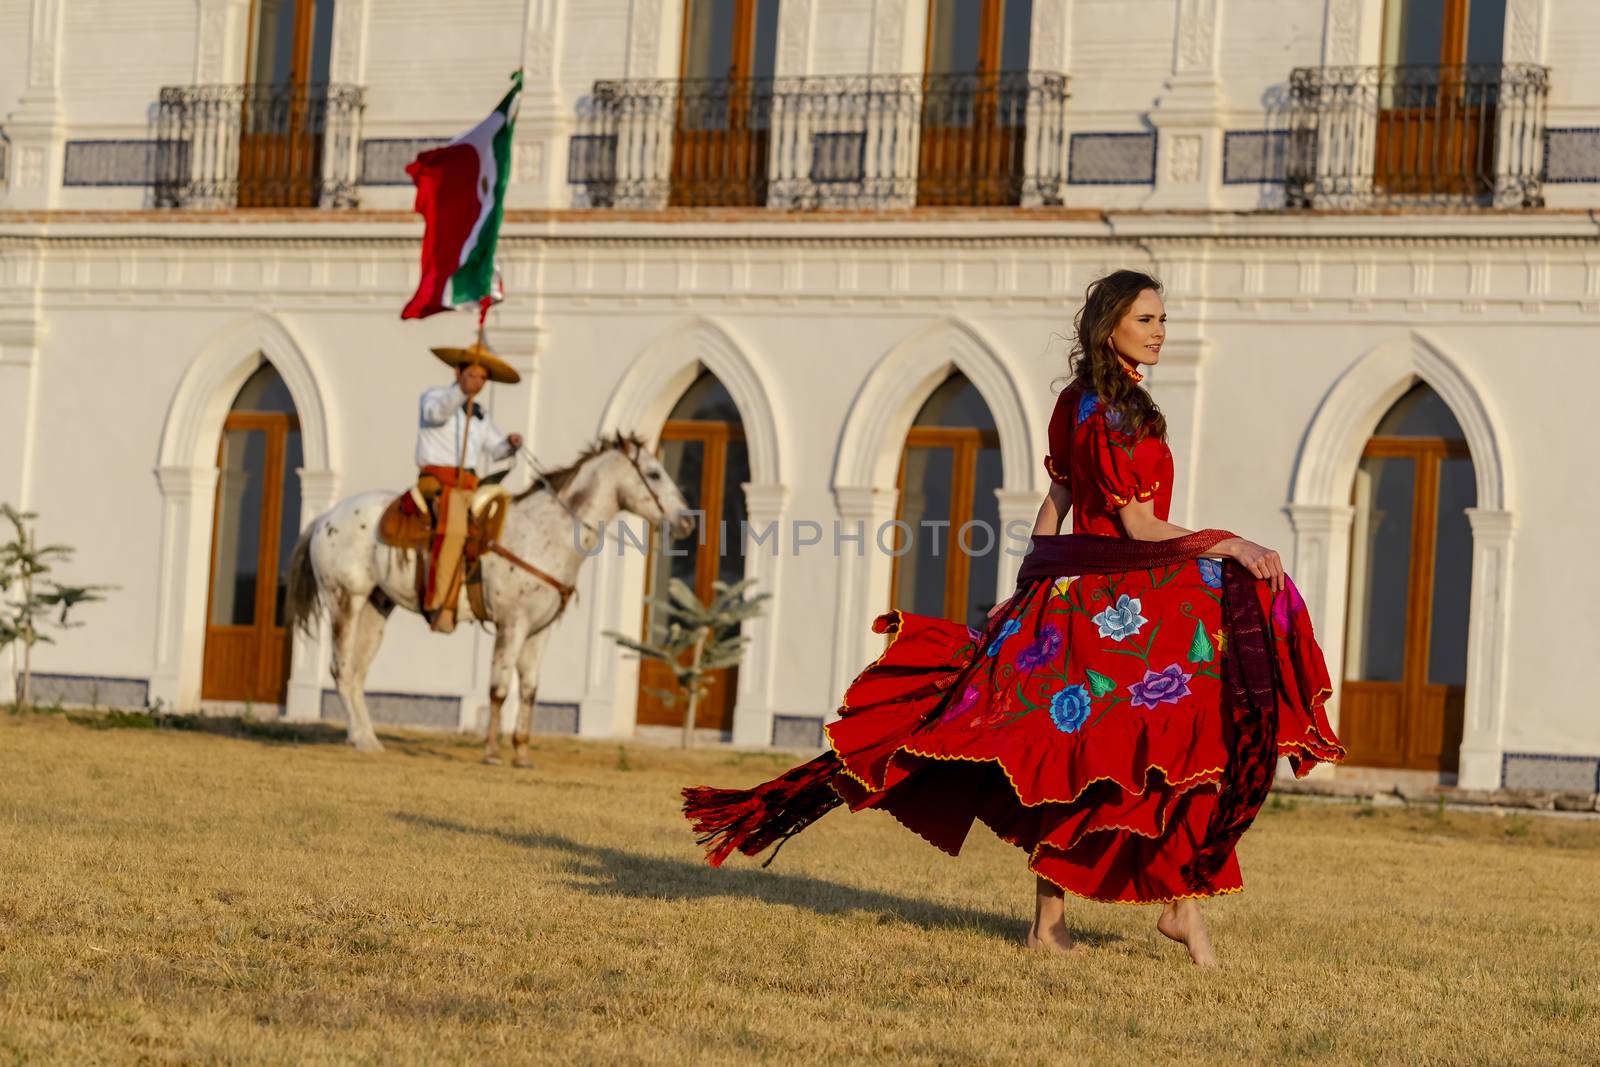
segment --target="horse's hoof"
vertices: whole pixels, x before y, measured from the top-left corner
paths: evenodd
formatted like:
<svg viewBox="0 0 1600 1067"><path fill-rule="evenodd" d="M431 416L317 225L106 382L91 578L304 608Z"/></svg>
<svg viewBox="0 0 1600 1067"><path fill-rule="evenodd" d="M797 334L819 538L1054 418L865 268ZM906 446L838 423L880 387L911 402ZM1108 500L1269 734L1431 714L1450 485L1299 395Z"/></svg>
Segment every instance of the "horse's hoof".
<svg viewBox="0 0 1600 1067"><path fill-rule="evenodd" d="M382 744L374 737L363 737L350 740L350 744L359 752L370 754L380 753L384 751Z"/></svg>
<svg viewBox="0 0 1600 1067"><path fill-rule="evenodd" d="M520 769L533 769L534 764L530 757L522 754L519 754L513 758L513 767Z"/></svg>
<svg viewBox="0 0 1600 1067"><path fill-rule="evenodd" d="M487 754L482 757L481 763L485 765L498 766L502 764L502 760L498 755L492 754Z"/></svg>

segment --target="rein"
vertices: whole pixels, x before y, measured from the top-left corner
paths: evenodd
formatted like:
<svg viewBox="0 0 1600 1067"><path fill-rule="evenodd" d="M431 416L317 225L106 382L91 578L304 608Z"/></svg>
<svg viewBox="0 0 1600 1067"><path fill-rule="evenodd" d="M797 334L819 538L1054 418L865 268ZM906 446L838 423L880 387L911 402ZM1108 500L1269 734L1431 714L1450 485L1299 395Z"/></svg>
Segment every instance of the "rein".
<svg viewBox="0 0 1600 1067"><path fill-rule="evenodd" d="M548 573L511 552L497 541L491 541L483 546L483 550L494 554L526 572L546 582L556 589L560 598L560 604L557 617L564 611L568 603L576 594L576 587L562 582Z"/></svg>
<svg viewBox="0 0 1600 1067"><path fill-rule="evenodd" d="M536 458L524 444L519 453L529 464L535 474L535 480L528 488L512 496L513 503L519 503L538 492L542 488L548 488L554 498L575 522L597 538L600 536L599 531L591 524L581 518L562 497L558 489L540 467Z"/></svg>

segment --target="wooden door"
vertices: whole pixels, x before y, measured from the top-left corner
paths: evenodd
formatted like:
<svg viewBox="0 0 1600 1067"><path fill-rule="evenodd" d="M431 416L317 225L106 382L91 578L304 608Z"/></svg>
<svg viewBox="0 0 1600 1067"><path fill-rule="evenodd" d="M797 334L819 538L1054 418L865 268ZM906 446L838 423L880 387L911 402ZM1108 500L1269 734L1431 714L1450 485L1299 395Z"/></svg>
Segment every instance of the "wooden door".
<svg viewBox="0 0 1600 1067"><path fill-rule="evenodd" d="M995 600L998 557L1004 543L994 491L1000 486L1001 476L998 434L993 430L962 427L914 426L908 433L897 476L897 518L913 530L908 544L905 529L896 527L891 583L891 605L914 613L932 615L982 627ZM962 536L962 527L970 522L975 524Z"/></svg>
<svg viewBox="0 0 1600 1067"><path fill-rule="evenodd" d="M242 207L313 207L319 202L334 0L253 0L249 54L252 70L241 101L238 204Z"/></svg>
<svg viewBox="0 0 1600 1067"><path fill-rule="evenodd" d="M1365 448L1353 497L1357 519L1352 531L1349 635L1340 710L1340 733L1354 765L1450 772L1456 770L1463 723L1465 684L1465 628L1470 576L1465 564L1454 564L1443 578L1436 569L1442 540L1452 540L1447 558L1459 562L1471 549L1463 508L1472 502L1472 468L1465 441L1414 437L1373 437Z"/></svg>
<svg viewBox="0 0 1600 1067"><path fill-rule="evenodd" d="M681 578L704 603L712 597L714 580L732 584L745 577L741 525L746 516L741 485L750 479L743 427L736 423L680 419L665 423L657 454L692 509L701 511L700 528L690 542L662 542L658 531L652 528L645 604L641 632L649 634L659 626L650 599L666 593L668 577ZM674 689L673 674L660 662L641 658L636 722L648 725L683 725L683 704L667 707L650 689ZM731 732L739 669L737 665L714 672L708 692L697 708L696 727Z"/></svg>
<svg viewBox="0 0 1600 1067"><path fill-rule="evenodd" d="M676 110L670 205L743 206L765 204L770 144L772 78L775 70L778 0L686 0L679 94Z"/></svg>
<svg viewBox="0 0 1600 1067"><path fill-rule="evenodd" d="M302 464L298 420L292 415L275 412L232 412L227 416L218 450L218 476L213 526L202 688L203 699L281 704L285 701L291 647L284 621L288 557L297 536L300 508L297 470Z"/></svg>
<svg viewBox="0 0 1600 1067"><path fill-rule="evenodd" d="M925 205L1003 205L1019 203L1026 131L1028 54L1031 35L1032 0L930 0L919 148L918 203Z"/></svg>
<svg viewBox="0 0 1600 1067"><path fill-rule="evenodd" d="M1494 190L1497 100L1506 0L1387 0L1385 15L1385 59L1375 142L1374 181L1380 191L1397 195L1490 196Z"/></svg>

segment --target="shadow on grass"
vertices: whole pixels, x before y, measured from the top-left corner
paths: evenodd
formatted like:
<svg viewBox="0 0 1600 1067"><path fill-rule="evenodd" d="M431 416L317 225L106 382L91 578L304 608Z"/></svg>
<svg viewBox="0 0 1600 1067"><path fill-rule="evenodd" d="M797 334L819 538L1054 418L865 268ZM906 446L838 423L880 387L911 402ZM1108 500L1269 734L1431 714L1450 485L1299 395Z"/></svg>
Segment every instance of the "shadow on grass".
<svg viewBox="0 0 1600 1067"><path fill-rule="evenodd" d="M754 869L714 869L702 863L634 853L611 847L583 843L555 834L536 832L516 833L399 811L392 817L419 828L488 837L523 848L563 852L574 860L570 872L586 880L572 882L572 888L598 896L619 896L653 900L696 901L717 897L738 896L805 909L819 915L841 915L859 912L875 913L884 919L896 918L924 927L974 931L1011 943L1018 943L1026 925L1021 918L854 887L807 876ZM1072 927L1071 935L1083 944L1100 945L1121 940L1120 935Z"/></svg>
<svg viewBox="0 0 1600 1067"><path fill-rule="evenodd" d="M215 715L144 710L69 708L58 705L5 706L5 711L14 716L28 715L59 718L78 726L94 730L113 730L117 729L188 732L279 745L343 745L348 737L343 722L317 722L266 720L240 715ZM427 740L379 735L387 750L407 755L433 755L448 759L448 755L435 751L435 746Z"/></svg>

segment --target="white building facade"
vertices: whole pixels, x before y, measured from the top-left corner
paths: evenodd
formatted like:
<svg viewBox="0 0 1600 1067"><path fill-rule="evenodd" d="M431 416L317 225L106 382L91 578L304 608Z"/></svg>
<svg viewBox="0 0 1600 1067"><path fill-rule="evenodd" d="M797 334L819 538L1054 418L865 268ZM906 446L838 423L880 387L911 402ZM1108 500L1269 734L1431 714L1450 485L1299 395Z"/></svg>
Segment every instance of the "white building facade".
<svg viewBox="0 0 1600 1067"><path fill-rule="evenodd" d="M672 560L614 544L582 568L578 599L551 642L539 690L543 728L613 738L665 720L634 660L600 632L644 630L646 596L671 572L693 583L749 576L775 598L700 724L742 745L814 745L846 684L882 647L869 622L890 604L970 618L1010 592L1020 555L928 540L930 523L1030 524L1048 485L1041 459L1072 317L1091 278L1120 266L1152 270L1167 284L1169 339L1149 385L1167 417L1178 468L1173 521L1229 528L1282 551L1307 599L1336 683L1335 720L1357 764L1480 787L1598 788L1600 721L1572 680L1600 632L1600 578L1581 556L1600 520L1587 418L1600 377L1592 347L1600 304L1600 125L1600 6L1577 0L467 0L448 9L389 0L9 0L0 10L0 415L12 430L0 455L0 498L39 513L41 538L77 546L71 577L118 587L35 659L43 693L86 703L273 704L289 719L336 717L325 639L286 634L273 602L293 534L344 494L410 483L416 395L445 376L426 348L470 337L467 314L398 320L417 282L420 228L404 163L484 117L519 66L526 72L499 257L508 297L490 316L488 336L525 382L492 389L495 420L557 466L599 434L634 429L653 442L719 533ZM446 638L397 616L370 677L379 718L471 730L486 700L489 639L467 627ZM912 551L883 552L874 532L898 518L919 530ZM777 539L737 545L740 519Z"/></svg>

